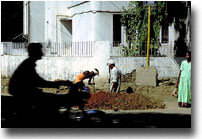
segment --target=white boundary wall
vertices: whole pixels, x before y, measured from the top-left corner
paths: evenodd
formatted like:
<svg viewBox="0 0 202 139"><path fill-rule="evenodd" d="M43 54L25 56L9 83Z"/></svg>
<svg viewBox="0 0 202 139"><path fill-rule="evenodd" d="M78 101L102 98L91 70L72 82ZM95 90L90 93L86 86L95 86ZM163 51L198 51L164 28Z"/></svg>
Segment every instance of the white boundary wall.
<svg viewBox="0 0 202 139"><path fill-rule="evenodd" d="M179 66L175 61L173 58L169 57L150 57L150 67L155 67L157 69L158 77L158 78L171 77L178 77L179 73ZM146 67L147 59L146 57L111 57L115 62L117 67L121 70L122 74L130 73L135 69L138 67L142 66Z"/></svg>
<svg viewBox="0 0 202 139"><path fill-rule="evenodd" d="M146 66L146 57L120 57L110 56L110 50L111 46L109 41L100 41L95 43L93 49L93 56L52 56L54 57L48 56L49 57L44 56L41 60L37 61L37 65L36 69L39 75L48 80L54 80L58 79L71 80L73 81L75 79L76 75L83 71L88 70L93 70L94 68L98 68L100 72L100 76L95 78L96 84L104 84L108 82L109 72L108 66L106 65L109 58L115 60L116 66L120 69L123 74L129 73L138 67L142 66ZM150 67L156 67L158 74L158 78L169 77L177 77L179 72L179 67L176 63L173 58L169 57L150 57ZM19 56L5 55L1 55L1 75L6 76L6 77L11 76L20 63L28 57L26 56Z"/></svg>
<svg viewBox="0 0 202 139"><path fill-rule="evenodd" d="M98 68L100 72L100 74L99 78L95 76L95 82L104 83L108 82L108 67L106 64L110 55L109 54L110 50L110 46L109 41L101 41L99 42L95 42L93 50L93 56L52 56L54 57L48 56L49 57L44 56L42 59L37 61L37 65L36 69L39 75L45 79L50 80L62 79L67 80L71 80L73 81L75 79L76 75L83 71L88 70L93 70L94 68ZM21 62L27 58L27 56L18 56L6 55L2 55L1 58L1 71L2 71L1 75L8 77L8 76L12 76L13 73L20 64Z"/></svg>

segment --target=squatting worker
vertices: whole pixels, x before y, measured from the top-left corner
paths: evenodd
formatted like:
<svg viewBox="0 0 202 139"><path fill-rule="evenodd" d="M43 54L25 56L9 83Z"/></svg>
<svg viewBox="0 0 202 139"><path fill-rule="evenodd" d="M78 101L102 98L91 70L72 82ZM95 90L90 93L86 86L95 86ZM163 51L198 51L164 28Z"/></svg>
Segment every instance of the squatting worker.
<svg viewBox="0 0 202 139"><path fill-rule="evenodd" d="M75 87L70 88L70 94L73 98L77 98L78 100L78 98L83 100L84 99L89 99L90 97L90 91L89 87L86 87L83 81L83 80L88 79L89 79L88 81L88 85L92 85L91 80L95 77L93 76L99 75L99 70L95 68L94 70L90 72L89 70L88 72L88 70L81 73L77 75L73 85ZM84 103L87 103L85 102L78 102L79 104L80 109L81 109L83 113L84 111Z"/></svg>
<svg viewBox="0 0 202 139"><path fill-rule="evenodd" d="M89 70L88 72L88 70L81 73L77 75L75 80L74 83L76 84L78 84L76 85L80 87L85 86L85 83L84 85L83 80L88 79L90 79L88 81L88 85L92 85L95 83L91 83L91 80L95 77L93 76L99 75L99 70L95 68L94 70L90 72Z"/></svg>
<svg viewBox="0 0 202 139"><path fill-rule="evenodd" d="M112 59L108 61L107 65L109 66L110 70L110 93L115 92L119 93L118 92L120 91L121 79L121 72L115 65L114 59L113 61Z"/></svg>

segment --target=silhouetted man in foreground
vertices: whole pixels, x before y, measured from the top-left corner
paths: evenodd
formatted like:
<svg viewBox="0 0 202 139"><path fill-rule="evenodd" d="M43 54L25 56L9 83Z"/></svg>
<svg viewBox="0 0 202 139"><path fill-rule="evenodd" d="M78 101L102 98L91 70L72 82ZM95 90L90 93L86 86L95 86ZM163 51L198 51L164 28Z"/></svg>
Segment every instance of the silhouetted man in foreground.
<svg viewBox="0 0 202 139"><path fill-rule="evenodd" d="M27 103L25 102L32 103L36 103L41 104L41 100L44 103L50 103L55 104L54 103L58 102L61 97L59 95L47 93L42 92L39 88L40 87L53 88L57 88L61 85L65 85L69 86L73 83L69 81L56 81L58 82L47 81L40 77L37 73L35 68L36 66L36 61L41 59L43 55L42 50L42 45L39 43L30 43L28 47L28 51L29 57L21 63L12 76L10 80L9 87L9 93L19 100L22 102L20 103Z"/></svg>
<svg viewBox="0 0 202 139"><path fill-rule="evenodd" d="M12 126L23 127L61 127L61 124L66 127L65 119L68 119L69 110L72 106L79 105L82 110L84 106L84 99L88 99L90 96L89 92L83 92L78 89L71 81L60 81L54 82L45 80L38 75L35 68L36 66L36 61L41 59L43 55L42 50L42 45L39 43L31 43L28 47L28 51L29 57L21 63L12 76L10 80L9 87L9 92L14 100L14 104L10 104L12 108L16 111L17 119L17 123L11 122ZM55 94L42 92L42 88L57 88L61 85L70 86L70 92L66 94ZM67 108L66 113L62 115L59 111L60 107Z"/></svg>

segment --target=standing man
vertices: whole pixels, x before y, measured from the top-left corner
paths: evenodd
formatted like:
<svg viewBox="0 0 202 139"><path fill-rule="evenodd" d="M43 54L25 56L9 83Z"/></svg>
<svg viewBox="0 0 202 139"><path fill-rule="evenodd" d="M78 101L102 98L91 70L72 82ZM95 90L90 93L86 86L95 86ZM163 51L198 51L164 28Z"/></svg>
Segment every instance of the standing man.
<svg viewBox="0 0 202 139"><path fill-rule="evenodd" d="M115 64L114 60L109 60L107 64L109 67L111 72L110 73L110 93L115 92L119 93L120 89L121 81L121 72L115 65Z"/></svg>

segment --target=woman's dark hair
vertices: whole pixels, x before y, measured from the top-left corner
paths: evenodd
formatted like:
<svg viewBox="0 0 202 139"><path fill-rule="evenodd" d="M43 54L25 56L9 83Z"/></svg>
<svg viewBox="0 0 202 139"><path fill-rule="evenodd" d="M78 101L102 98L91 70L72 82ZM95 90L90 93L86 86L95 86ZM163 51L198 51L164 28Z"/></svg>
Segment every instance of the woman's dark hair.
<svg viewBox="0 0 202 139"><path fill-rule="evenodd" d="M185 52L189 54L189 58L187 60L189 63L191 60L191 51L189 51Z"/></svg>
<svg viewBox="0 0 202 139"><path fill-rule="evenodd" d="M191 51L187 51L186 53L188 53L191 59Z"/></svg>

